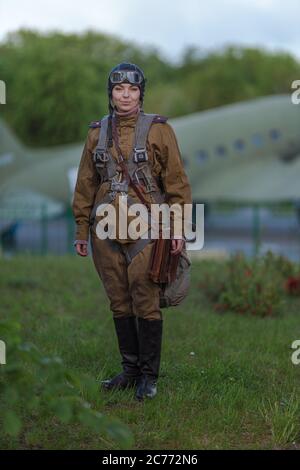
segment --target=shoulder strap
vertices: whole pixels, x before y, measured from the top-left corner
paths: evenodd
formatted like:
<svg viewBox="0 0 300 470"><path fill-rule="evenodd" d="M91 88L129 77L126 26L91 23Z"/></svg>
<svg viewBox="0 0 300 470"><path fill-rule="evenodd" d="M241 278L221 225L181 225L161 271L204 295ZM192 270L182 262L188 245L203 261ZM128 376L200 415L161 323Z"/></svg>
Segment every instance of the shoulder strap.
<svg viewBox="0 0 300 470"><path fill-rule="evenodd" d="M104 116L101 120L100 122L100 126L98 127L101 127L98 140L97 146L97 150L98 150L101 152L105 152L107 148L107 138L108 120L108 116Z"/></svg>
<svg viewBox="0 0 300 470"><path fill-rule="evenodd" d="M149 130L153 121L156 116L155 114L150 114L142 113L142 111L139 115L136 126L135 141L135 149L138 150L145 149L146 145L147 138Z"/></svg>
<svg viewBox="0 0 300 470"><path fill-rule="evenodd" d="M96 165L97 171L99 170L101 177L105 181L110 178L114 176L116 172L116 166L117 164L115 160L111 157L110 153L107 148L108 146L108 131L109 115L103 117L101 121L101 128L99 134L98 142L93 155L93 159ZM104 176L102 175L103 167L105 167L105 171Z"/></svg>

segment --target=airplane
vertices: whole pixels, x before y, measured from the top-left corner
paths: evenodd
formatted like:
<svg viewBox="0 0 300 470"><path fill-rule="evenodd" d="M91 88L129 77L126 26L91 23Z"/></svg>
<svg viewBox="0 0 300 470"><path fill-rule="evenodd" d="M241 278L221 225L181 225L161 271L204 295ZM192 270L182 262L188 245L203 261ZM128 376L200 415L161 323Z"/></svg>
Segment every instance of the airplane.
<svg viewBox="0 0 300 470"><path fill-rule="evenodd" d="M177 118L172 121L182 152L192 189L193 200L212 202L221 201L236 202L245 204L260 203L268 203L299 200L300 196L299 178L300 174L300 106L292 103L290 95L274 95L237 103Z"/></svg>
<svg viewBox="0 0 300 470"><path fill-rule="evenodd" d="M193 201L209 203L219 201L225 201L250 204L285 201L296 201L300 199L300 136L299 132L300 118L300 106L293 104L290 95L271 95L208 110L169 120L177 136L185 167L192 189ZM23 145L15 136L2 119L0 125L0 219L10 220L37 219L44 217L54 217L63 213L70 205L75 185L79 162L83 147L82 143L55 147L34 149Z"/></svg>
<svg viewBox="0 0 300 470"><path fill-rule="evenodd" d="M82 144L76 144L59 146L52 149L42 148L35 149L24 146L15 136L5 123L1 119L0 124L0 219L13 220L38 220L43 217L54 217L63 213L71 201L72 189L71 183L74 179L73 172L77 173L78 162L82 151Z"/></svg>

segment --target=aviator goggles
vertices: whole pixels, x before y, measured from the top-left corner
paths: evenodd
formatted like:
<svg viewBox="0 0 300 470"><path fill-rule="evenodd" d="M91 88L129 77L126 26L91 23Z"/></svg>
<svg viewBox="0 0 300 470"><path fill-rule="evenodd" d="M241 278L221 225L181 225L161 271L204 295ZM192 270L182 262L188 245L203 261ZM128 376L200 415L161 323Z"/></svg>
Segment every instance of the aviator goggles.
<svg viewBox="0 0 300 470"><path fill-rule="evenodd" d="M110 76L110 81L112 84L116 84L124 82L126 79L129 83L138 85L142 83L143 79L143 78L139 72L133 71L117 71L112 73Z"/></svg>

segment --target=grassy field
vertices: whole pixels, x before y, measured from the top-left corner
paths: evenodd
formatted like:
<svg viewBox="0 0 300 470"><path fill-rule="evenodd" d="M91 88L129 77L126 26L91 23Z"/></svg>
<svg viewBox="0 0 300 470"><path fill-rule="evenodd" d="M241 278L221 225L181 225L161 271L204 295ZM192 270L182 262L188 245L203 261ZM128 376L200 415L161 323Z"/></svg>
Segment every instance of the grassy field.
<svg viewBox="0 0 300 470"><path fill-rule="evenodd" d="M180 308L164 310L164 331L161 370L157 398L140 403L135 401L133 391L117 392L98 392L88 398L95 408L108 415L116 417L129 427L134 437L133 449L265 449L300 448L300 366L291 364L292 342L300 338L299 321L300 307L298 299L286 304L285 312L275 318L260 318L229 313L217 314L203 296L198 286L202 268L201 261L192 266L192 287L189 297ZM1 317L18 319L22 325L22 339L33 342L46 354L59 355L69 367L100 380L120 371L120 360L108 302L90 259L81 259L74 256L58 257L29 257L24 256L0 261ZM62 424L56 417L46 418L32 413L24 416L25 425L20 436L13 438L1 433L0 448L7 449L118 449L117 444L79 424Z"/></svg>

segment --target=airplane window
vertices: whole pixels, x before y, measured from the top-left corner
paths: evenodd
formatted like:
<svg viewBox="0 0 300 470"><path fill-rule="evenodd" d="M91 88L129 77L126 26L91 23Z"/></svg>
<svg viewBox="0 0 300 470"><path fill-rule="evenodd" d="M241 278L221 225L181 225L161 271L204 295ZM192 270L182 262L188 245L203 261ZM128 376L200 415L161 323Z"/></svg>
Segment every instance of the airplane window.
<svg viewBox="0 0 300 470"><path fill-rule="evenodd" d="M277 140L279 139L281 135L279 130L277 129L271 129L269 132L270 136L272 140Z"/></svg>
<svg viewBox="0 0 300 470"><path fill-rule="evenodd" d="M202 163L206 161L208 157L208 153L204 150L200 149L202 150L198 150L196 154L196 158L198 162L198 163Z"/></svg>
<svg viewBox="0 0 300 470"><path fill-rule="evenodd" d="M234 148L239 151L240 151L244 150L245 144L243 140L241 139L237 139L234 143Z"/></svg>
<svg viewBox="0 0 300 470"><path fill-rule="evenodd" d="M224 156L226 153L226 148L222 145L218 145L215 150L217 155Z"/></svg>
<svg viewBox="0 0 300 470"><path fill-rule="evenodd" d="M259 134L254 134L252 137L252 143L257 147L261 147L263 144L263 139L261 135Z"/></svg>

